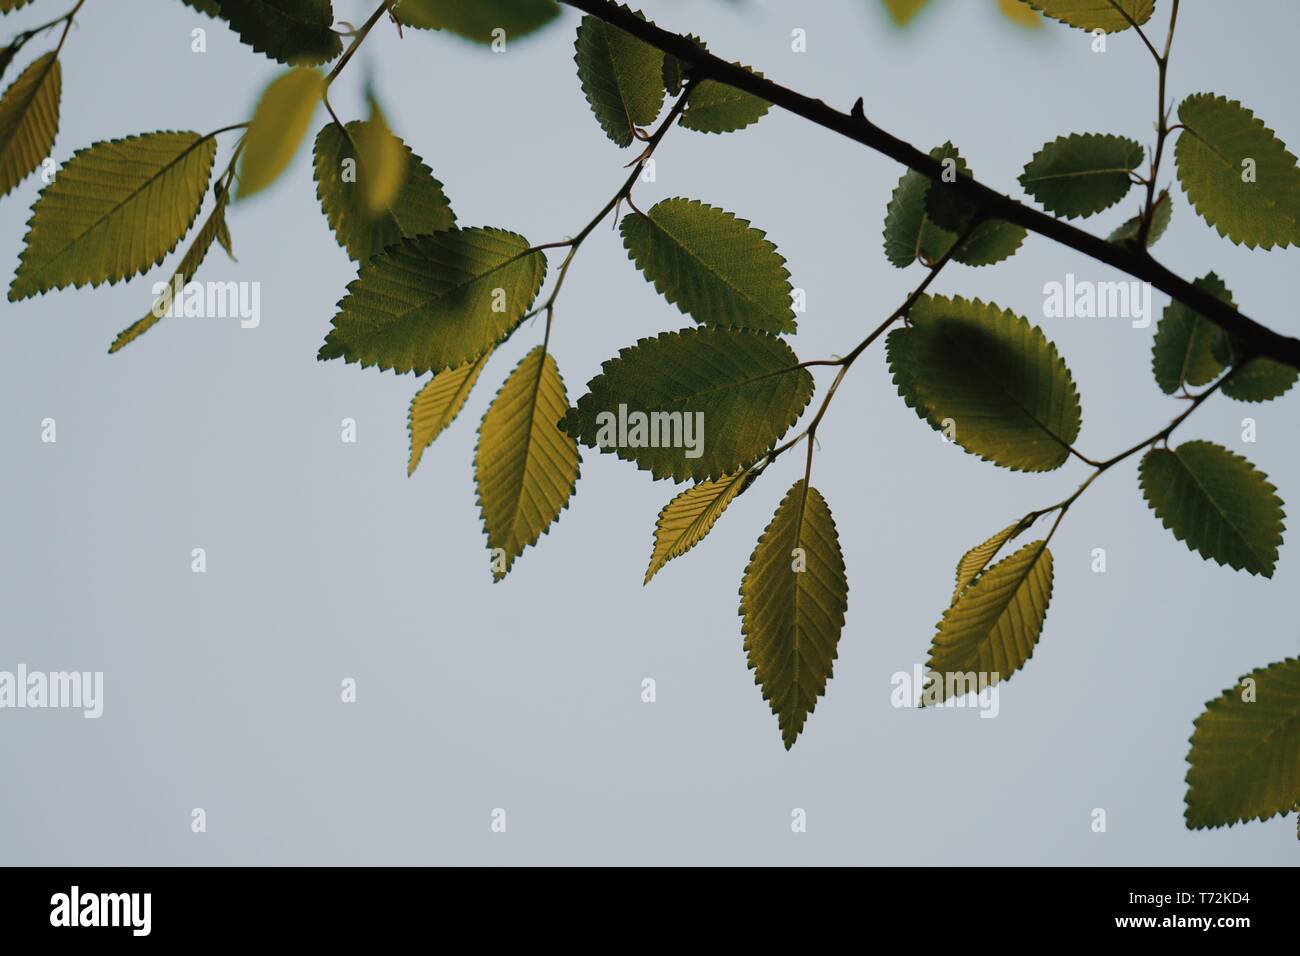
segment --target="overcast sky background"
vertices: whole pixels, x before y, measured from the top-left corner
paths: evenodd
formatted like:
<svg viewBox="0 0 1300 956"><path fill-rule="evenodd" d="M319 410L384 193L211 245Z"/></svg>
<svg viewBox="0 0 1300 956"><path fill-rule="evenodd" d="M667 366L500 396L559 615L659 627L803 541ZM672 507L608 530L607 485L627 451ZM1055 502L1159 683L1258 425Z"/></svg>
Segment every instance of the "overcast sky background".
<svg viewBox="0 0 1300 956"><path fill-rule="evenodd" d="M1062 499L1087 475L1079 462L1039 477L1002 471L944 443L899 400L876 348L852 369L826 420L813 474L838 523L852 590L833 680L789 754L742 654L737 587L755 541L801 467L791 455L734 504L704 544L641 587L656 514L675 489L620 460L585 449L579 491L557 525L493 586L471 478L476 425L501 380L543 332L524 328L489 364L464 414L406 478L406 414L417 380L314 358L353 268L321 216L306 147L281 183L229 212L238 264L214 251L203 278L262 282L262 326L169 319L117 356L105 352L116 332L144 313L175 260L138 281L1 304L0 440L6 450L0 517L0 669L104 671L104 717L93 722L72 711L0 711L0 862L20 864L554 863L1295 864L1294 817L1194 834L1182 825L1186 743L1202 706L1251 669L1300 653L1300 556L1289 538L1271 582L1205 562L1166 532L1139 496L1135 459L1103 476L1071 512L1054 541L1056 591L1034 659L1001 690L999 716L892 708L890 676L923 661L962 552L1028 510ZM1003 21L993 0L937 0L907 33L891 28L876 0L645 2L648 16L845 110L860 95L875 122L925 149L952 138L981 179L1019 197L1018 172L1042 143L1068 132L1116 132L1150 142L1156 104L1154 64L1136 36L1119 35L1096 55L1086 34L1056 25L1028 33ZM368 72L395 128L443 181L462 225L505 226L541 243L574 234L620 185L630 156L605 139L582 96L573 64L574 12L499 56L446 36L379 26L335 88L342 116L362 117ZM637 188L639 206L678 194L723 206L769 232L809 300L793 345L803 359L845 353L921 279L886 263L880 238L885 207L901 169L851 142L775 110L753 128L723 137L673 129L658 151L658 181ZM94 141L160 129L210 130L245 120L276 66L176 0L89 0L66 44L58 161ZM1183 407L1159 393L1149 369L1152 334L1122 320L1042 319L1044 282L1121 276L1034 236L1012 261L989 269L949 268L933 291L989 299L1041 323L1067 359L1083 398L1082 450L1106 457L1157 430ZM1300 138L1293 61L1300 7L1286 0L1183 3L1170 76L1171 97L1207 90L1244 101L1295 150ZM572 401L620 346L690 322L640 278L607 225L584 244L561 297L552 344ZM1297 335L1298 251L1251 252L1219 238L1175 190L1172 228L1155 254L1187 278L1217 270L1247 314ZM1300 500L1297 393L1260 407L1215 398L1178 432L1247 454L1293 505ZM9 282L39 177L0 202L0 281ZM45 0L0 22L1 35L59 14L66 4ZM1103 235L1134 212L1138 195L1083 224ZM335 0L338 17L361 22L372 1ZM209 28L207 54L189 52L193 27ZM190 573L192 548L207 549L208 573ZM358 681L358 703L339 702L342 679ZM1257 420L1258 443L1241 443L1242 417ZM45 417L57 419L58 444L39 441ZM342 418L357 420L357 444L340 442ZM1169 2L1160 0L1151 31L1163 37ZM1107 549L1108 573L1090 572L1095 547ZM508 811L508 833L489 831L496 807ZM807 30L807 53L790 51L793 28ZM207 811L208 832L190 832L194 807ZM791 833L792 809L807 811L807 833ZM1091 832L1092 809L1107 810L1107 833ZM640 702L645 677L657 681L657 703ZM47 47L35 41L5 79Z"/></svg>

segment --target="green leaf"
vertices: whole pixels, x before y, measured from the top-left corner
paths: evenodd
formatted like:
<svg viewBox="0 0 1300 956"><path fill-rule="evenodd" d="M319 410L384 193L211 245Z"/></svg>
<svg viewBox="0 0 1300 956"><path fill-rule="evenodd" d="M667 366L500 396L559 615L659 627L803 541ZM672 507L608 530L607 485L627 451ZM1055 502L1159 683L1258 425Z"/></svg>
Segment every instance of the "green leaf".
<svg viewBox="0 0 1300 956"><path fill-rule="evenodd" d="M1272 400L1286 393L1296 382L1300 374L1296 369L1267 358L1256 358L1249 361L1226 381L1221 389L1223 394L1236 400L1255 403Z"/></svg>
<svg viewBox="0 0 1300 956"><path fill-rule="evenodd" d="M1035 540L987 570L955 599L937 626L926 670L936 681L922 692L921 700L938 703L965 692L957 675L969 678L969 690L1006 681L1031 658L1040 635L1051 599L1053 583L1053 557L1045 542Z"/></svg>
<svg viewBox="0 0 1300 956"><path fill-rule="evenodd" d="M239 176L239 198L244 199L257 193L273 183L289 165L306 133L324 90L324 79L315 69L299 67L284 72L270 83L260 98L245 137Z"/></svg>
<svg viewBox="0 0 1300 956"><path fill-rule="evenodd" d="M1152 221L1146 244L1148 248L1155 244L1165 233L1171 221L1172 201L1168 190L1162 190L1157 197L1153 206ZM1109 241L1119 243L1136 242L1140 234L1142 217L1140 214L1127 220L1108 236Z"/></svg>
<svg viewBox="0 0 1300 956"><path fill-rule="evenodd" d="M1284 532L1283 504L1265 475L1246 460L1211 442L1191 441L1172 449L1154 448L1143 459L1138 473L1146 502L1174 536L1203 557L1235 569L1272 577Z"/></svg>
<svg viewBox="0 0 1300 956"><path fill-rule="evenodd" d="M475 359L501 341L523 316L539 292L547 267L544 253L531 249L525 237L496 228L453 229L403 240L361 264L358 278L351 283L318 356L322 360L338 358L386 370L422 373L457 367Z"/></svg>
<svg viewBox="0 0 1300 956"><path fill-rule="evenodd" d="M733 499L748 487L754 477L746 470L716 480L700 482L691 486L668 502L658 515L651 559L642 584L647 584L667 562L686 553L704 539Z"/></svg>
<svg viewBox="0 0 1300 956"><path fill-rule="evenodd" d="M355 132L348 133L356 150L358 175L356 179L363 212L367 218L375 218L389 212L402 186L408 163L409 152L402 141L391 132L386 119L374 95L368 95L371 117L366 123L358 125Z"/></svg>
<svg viewBox="0 0 1300 956"><path fill-rule="evenodd" d="M632 212L622 219L621 232L631 259L665 298L703 325L756 329L774 332L794 332L796 328L788 270L783 257L761 231L722 209L684 198L663 199L644 215Z"/></svg>
<svg viewBox="0 0 1300 956"><path fill-rule="evenodd" d="M215 18L221 16L221 0L182 0L182 2L199 12Z"/></svg>
<svg viewBox="0 0 1300 956"><path fill-rule="evenodd" d="M441 184L420 158L396 137L391 137L400 147L405 167L396 196L382 212L372 215L357 183L365 174L353 143L365 138L368 123L354 122L346 124L351 143L335 123L330 122L322 128L316 139L314 156L318 198L339 243L356 262L363 262L402 239L437 232L455 227L455 217ZM348 160L356 161L355 178L346 174Z"/></svg>
<svg viewBox="0 0 1300 956"><path fill-rule="evenodd" d="M1037 28L1042 26L1044 20L1036 11L1020 0L999 0L999 9L1007 19L1019 26L1029 28Z"/></svg>
<svg viewBox="0 0 1300 956"><path fill-rule="evenodd" d="M692 328L643 339L603 364L601 373L590 381L588 391L568 413L560 427L584 444L614 453L659 478L717 480L755 462L793 425L813 395L814 379L783 340L766 333L716 328Z"/></svg>
<svg viewBox="0 0 1300 956"><path fill-rule="evenodd" d="M55 53L51 52L36 59L21 73L0 99L0 197L8 195L29 175L41 165L42 160L50 154L58 131L61 84L61 68Z"/></svg>
<svg viewBox="0 0 1300 956"><path fill-rule="evenodd" d="M1144 154L1140 144L1130 138L1106 134L1071 134L1045 144L1028 163L1019 179L1024 189L1052 213L1069 218L1090 216L1121 201L1133 185L1129 174L1141 163Z"/></svg>
<svg viewBox="0 0 1300 956"><path fill-rule="evenodd" d="M910 326L895 330L887 339L888 360L895 383L907 404L938 431L950 420L957 444L979 457L1014 470L1047 471L1065 463L1081 426L1080 402L1071 374L1052 343L1023 317L977 300L922 295L910 312Z"/></svg>
<svg viewBox="0 0 1300 956"><path fill-rule="evenodd" d="M412 475L418 466L425 450L454 420L462 409L491 353L490 349L477 359L453 369L447 369L437 373L422 387L412 400L408 416L408 428L410 436L410 453L407 475Z"/></svg>
<svg viewBox="0 0 1300 956"><path fill-rule="evenodd" d="M521 552L540 538L568 504L579 476L580 456L575 442L559 430L556 423L569 407L564 387L553 358L539 345L524 357L502 387L484 417L475 456L475 468L478 496L490 551L504 551L504 560L493 554L494 579L503 578Z"/></svg>
<svg viewBox="0 0 1300 956"><path fill-rule="evenodd" d="M1079 0L1024 0L1031 6L1047 16L1073 27L1090 31L1100 30L1105 33L1113 33L1129 29L1132 24L1129 18L1139 26L1143 25L1151 18L1156 0Z"/></svg>
<svg viewBox="0 0 1300 956"><path fill-rule="evenodd" d="M109 348L109 354L117 352L149 330L163 318L172 306L176 293L192 281L213 243L219 240L228 245L228 234L224 214L229 192L222 192L218 197L208 218L194 238L169 282L167 290L156 301L154 305L146 315L119 333Z"/></svg>
<svg viewBox="0 0 1300 956"><path fill-rule="evenodd" d="M1179 106L1179 119L1183 126L1175 147L1175 159L1179 181L1194 209L1222 235L1249 248L1300 245L1300 170L1296 158L1264 123L1238 102L1207 93L1191 95Z"/></svg>
<svg viewBox="0 0 1300 956"><path fill-rule="evenodd" d="M834 519L822 495L800 479L790 488L758 542L742 578L740 612L748 665L778 721L786 749L791 749L831 676L847 608L848 583Z"/></svg>
<svg viewBox="0 0 1300 956"><path fill-rule="evenodd" d="M423 29L441 29L483 45L491 45L495 38L492 31L504 29L506 41L530 35L559 17L560 8L553 0L451 0L404 0L395 12L403 24Z"/></svg>
<svg viewBox="0 0 1300 956"><path fill-rule="evenodd" d="M627 33L588 14L582 18L577 31L575 60L582 89L600 126L611 140L622 148L634 142L636 130L651 123L659 113L664 100L663 73L664 56L662 52Z"/></svg>
<svg viewBox="0 0 1300 956"><path fill-rule="evenodd" d="M682 127L700 132L720 134L740 130L755 123L769 111L771 105L766 100L718 81L704 80L694 88L679 121Z"/></svg>
<svg viewBox="0 0 1300 956"><path fill-rule="evenodd" d="M305 66L316 65L333 59L343 50L340 36L333 31L334 15L330 0L219 0L222 15L244 43L280 63Z"/></svg>
<svg viewBox="0 0 1300 956"><path fill-rule="evenodd" d="M905 268L919 259L932 263L943 257L959 238L958 234L942 227L931 218L928 209L932 180L920 173L908 169L899 180L887 208L884 236L886 258L896 267ZM982 266L999 262L1015 253L1028 234L1023 228L998 220L981 223L953 255L955 260L971 266ZM953 159L959 172L969 175L970 169L951 142L930 150L930 156L938 160ZM950 206L938 200L937 205L941 216Z"/></svg>
<svg viewBox="0 0 1300 956"><path fill-rule="evenodd" d="M4 14L18 9L24 6L32 0L0 0L0 14Z"/></svg>
<svg viewBox="0 0 1300 956"><path fill-rule="evenodd" d="M1158 325L1153 345L1152 367L1157 383L1164 393L1172 394L1185 385L1200 386L1212 382L1228 364L1215 356L1213 347L1219 332L1218 327L1182 303L1172 300L1165 309ZM1212 272L1194 281L1196 287L1215 296L1229 305L1233 305L1232 295L1219 277Z"/></svg>
<svg viewBox="0 0 1300 956"><path fill-rule="evenodd" d="M882 0L885 8L895 25L900 26L906 26L927 4L929 0Z"/></svg>
<svg viewBox="0 0 1300 956"><path fill-rule="evenodd" d="M665 53L662 73L665 91L671 96L676 97L682 92L688 70L688 65L671 54ZM700 38L692 33L685 37L703 51L707 51L707 44Z"/></svg>
<svg viewBox="0 0 1300 956"><path fill-rule="evenodd" d="M1264 820L1300 807L1300 658L1291 658L1254 670L1207 704L1204 712L1195 720L1188 761L1185 821L1189 829L1223 826L1255 819Z"/></svg>
<svg viewBox="0 0 1300 956"><path fill-rule="evenodd" d="M191 132L158 132L94 144L75 153L37 200L9 298L13 302L55 288L111 283L137 275L161 263L196 221L217 149L213 139Z"/></svg>
<svg viewBox="0 0 1300 956"><path fill-rule="evenodd" d="M954 602L967 590L1004 546L1029 525L1024 518L1008 526L965 553L959 562L956 571L956 580L953 598Z"/></svg>

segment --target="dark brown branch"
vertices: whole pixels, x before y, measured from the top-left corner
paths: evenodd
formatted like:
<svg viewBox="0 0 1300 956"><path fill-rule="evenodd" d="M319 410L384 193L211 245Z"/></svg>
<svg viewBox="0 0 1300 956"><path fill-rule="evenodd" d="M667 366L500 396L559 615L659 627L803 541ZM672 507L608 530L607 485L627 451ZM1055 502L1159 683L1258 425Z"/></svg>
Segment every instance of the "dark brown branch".
<svg viewBox="0 0 1300 956"><path fill-rule="evenodd" d="M960 176L949 186L987 217L1005 220L1062 244L1154 286L1238 338L1242 353L1249 357L1266 356L1300 370L1300 339L1284 336L1256 322L1159 264L1142 248L1110 242L1014 200L968 177ZM849 114L785 87L700 49L692 40L653 25L610 0L560 0L566 4L620 28L686 63L694 80L713 79L752 94L813 123L869 147L938 182L943 170L939 161L871 123L864 115L860 98Z"/></svg>

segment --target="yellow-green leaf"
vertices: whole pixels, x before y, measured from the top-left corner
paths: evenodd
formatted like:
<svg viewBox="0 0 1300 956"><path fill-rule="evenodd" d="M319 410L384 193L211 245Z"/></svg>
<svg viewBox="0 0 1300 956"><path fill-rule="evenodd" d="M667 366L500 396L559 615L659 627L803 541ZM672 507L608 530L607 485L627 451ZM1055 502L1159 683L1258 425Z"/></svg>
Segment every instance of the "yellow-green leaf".
<svg viewBox="0 0 1300 956"><path fill-rule="evenodd" d="M733 499L747 487L753 477L744 470L717 480L706 480L691 486L668 502L660 512L656 524L652 554L643 583L647 584L667 562L686 553L706 537L718 519Z"/></svg>
<svg viewBox="0 0 1300 956"><path fill-rule="evenodd" d="M793 424L811 399L814 380L785 341L768 333L700 326L641 340L602 365L602 372L589 382L587 391L565 417L561 427L584 444L633 462L657 478L717 480L757 461Z"/></svg>
<svg viewBox="0 0 1300 956"><path fill-rule="evenodd" d="M1254 670L1207 704L1203 713L1196 719L1189 752L1185 818L1188 829L1223 826L1256 819L1262 820L1300 808L1300 658L1291 658Z"/></svg>
<svg viewBox="0 0 1300 956"><path fill-rule="evenodd" d="M74 154L36 201L19 266L8 295L13 302L54 288L110 283L131 277L159 264L176 247L198 215L215 155L215 140L192 132L158 132L95 144Z"/></svg>
<svg viewBox="0 0 1300 956"><path fill-rule="evenodd" d="M449 229L399 242L361 264L358 277L350 284L318 356L322 361L337 358L400 373L438 371L471 362L502 340L525 314L541 287L547 268L545 253L532 249L524 237L497 228Z"/></svg>
<svg viewBox="0 0 1300 956"><path fill-rule="evenodd" d="M1172 201L1168 190L1162 190L1158 195L1153 205L1151 226L1148 232L1146 246L1151 247L1165 233L1171 221ZM1142 218L1140 214L1127 220L1108 236L1109 241L1120 243L1136 242L1140 233Z"/></svg>
<svg viewBox="0 0 1300 956"><path fill-rule="evenodd" d="M492 570L496 581L504 577L522 551L537 541L567 506L579 476L580 458L576 443L555 425L568 408L565 390L553 358L539 345L524 357L502 387L483 419L474 460L478 497L492 559Z"/></svg>
<svg viewBox="0 0 1300 956"><path fill-rule="evenodd" d="M631 259L665 298L703 325L758 329L771 332L794 332L796 325L791 301L792 291L785 261L765 233L727 211L693 200L674 198L659 202L645 214L629 213L621 222L622 239Z"/></svg>
<svg viewBox="0 0 1300 956"><path fill-rule="evenodd" d="M892 331L887 340L888 361L901 397L932 427L951 435L958 445L984 459L1014 470L1047 471L1064 465L1081 426L1081 407L1072 376L1052 343L1024 318L990 304L956 297L921 296L910 311L910 326Z"/></svg>
<svg viewBox="0 0 1300 956"><path fill-rule="evenodd" d="M61 82L61 68L55 53L50 52L32 62L17 78L0 99L0 197L6 196L37 168L52 149L58 131Z"/></svg>
<svg viewBox="0 0 1300 956"><path fill-rule="evenodd" d="M462 409L491 353L490 349L477 359L456 368L443 370L432 377L412 399L408 417L408 428L410 436L410 455L408 465L408 477L416 470L425 450L454 420Z"/></svg>
<svg viewBox="0 0 1300 956"><path fill-rule="evenodd" d="M929 0L882 0L884 6L894 24L900 26L906 26L927 4Z"/></svg>
<svg viewBox="0 0 1300 956"><path fill-rule="evenodd" d="M748 664L778 720L785 748L790 750L830 679L847 608L848 583L834 519L822 495L800 479L790 488L758 542L742 578L740 612Z"/></svg>
<svg viewBox="0 0 1300 956"><path fill-rule="evenodd" d="M1141 27L1152 17L1156 0L1024 0L1031 6L1047 16L1073 27L1090 31L1100 30L1105 33L1113 33L1129 29L1134 22Z"/></svg>
<svg viewBox="0 0 1300 956"><path fill-rule="evenodd" d="M769 111L771 104L762 98L715 80L703 80L693 90L678 123L685 128L700 132L720 134L740 130L755 123Z"/></svg>
<svg viewBox="0 0 1300 956"><path fill-rule="evenodd" d="M652 122L658 114L664 100L663 71L664 56L662 51L595 17L587 15L582 18L577 31L575 60L582 89L600 126L611 140L621 147L629 146L635 138L636 130Z"/></svg>
<svg viewBox="0 0 1300 956"><path fill-rule="evenodd" d="M304 137L321 98L324 87L324 79L316 69L300 67L284 72L269 84L260 99L245 137L239 176L239 198L244 199L261 191L273 183L291 163Z"/></svg>
<svg viewBox="0 0 1300 956"><path fill-rule="evenodd" d="M1144 498L1168 530L1203 557L1233 568L1272 577L1285 530L1283 504L1274 487L1250 462L1218 445L1204 441L1190 441L1174 449L1154 448L1141 461L1139 476Z"/></svg>
<svg viewBox="0 0 1300 956"><path fill-rule="evenodd" d="M1044 145L1032 158L1019 178L1021 185L1050 212L1063 217L1088 217L1121 201L1132 187L1131 173L1143 159L1142 145L1130 138L1106 134L1073 134L1060 137Z"/></svg>
<svg viewBox="0 0 1300 956"><path fill-rule="evenodd" d="M1021 0L999 0L999 7L1004 16L1019 26L1030 28L1037 28L1042 26L1042 18L1036 11Z"/></svg>
<svg viewBox="0 0 1300 956"><path fill-rule="evenodd" d="M1264 123L1238 102L1204 92L1187 97L1179 107L1179 120L1183 126L1174 149L1179 181L1191 204L1205 220L1233 242L1266 249L1300 244L1300 168L1295 157Z"/></svg>
<svg viewBox="0 0 1300 956"><path fill-rule="evenodd" d="M224 214L229 195L228 191L223 191L218 197L208 218L195 237L169 282L167 290L163 292L146 315L119 333L109 348L109 354L115 353L145 333L164 317L176 299L176 293L192 280L214 242L221 241L223 245L228 245L228 235Z"/></svg>
<svg viewBox="0 0 1300 956"><path fill-rule="evenodd" d="M400 148L404 167L397 192L387 207L377 213L368 212L368 201L359 183L367 179L365 157L357 154L362 142L379 135L369 131L370 123L352 122L347 124L347 136L332 120L322 128L316 139L314 161L318 198L338 241L355 261L363 262L402 239L434 233L454 227L455 217L442 185L420 158L396 137L389 134L392 143Z"/></svg>
<svg viewBox="0 0 1300 956"><path fill-rule="evenodd" d="M937 682L923 693L922 699L941 702L969 687L991 686L1008 679L1031 658L1042 629L1051 598L1053 581L1053 557L1043 540L1027 544L983 573L955 599L937 626L926 670Z"/></svg>
<svg viewBox="0 0 1300 956"><path fill-rule="evenodd" d="M980 544L966 552L960 560L956 570L956 580L953 597L953 602L969 587L1007 543L1018 535L1026 527L1026 522L1021 519L998 532Z"/></svg>
<svg viewBox="0 0 1300 956"><path fill-rule="evenodd" d="M404 0L394 11L402 23L419 28L444 30L480 44L489 45L497 38L493 31L502 30L506 42L517 37L524 37L544 27L559 16L560 9L553 0L428 0Z"/></svg>

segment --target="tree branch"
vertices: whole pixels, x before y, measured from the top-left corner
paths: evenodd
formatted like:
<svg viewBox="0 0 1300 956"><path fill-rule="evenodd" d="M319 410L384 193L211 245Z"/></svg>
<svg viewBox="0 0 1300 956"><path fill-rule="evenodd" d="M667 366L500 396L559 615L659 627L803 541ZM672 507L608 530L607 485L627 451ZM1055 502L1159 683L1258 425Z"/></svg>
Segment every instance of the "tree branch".
<svg viewBox="0 0 1300 956"><path fill-rule="evenodd" d="M1300 339L1284 336L1262 325L1156 262L1145 249L1112 243L1012 199L967 176L959 176L949 186L987 217L1008 221L1147 282L1236 337L1247 359L1263 355L1300 370ZM839 111L820 100L799 93L700 49L692 40L657 27L610 0L560 0L566 4L620 28L686 63L695 80L713 79L752 94L813 123L866 146L938 182L942 172L941 162L871 123L864 115L860 98L850 113Z"/></svg>

